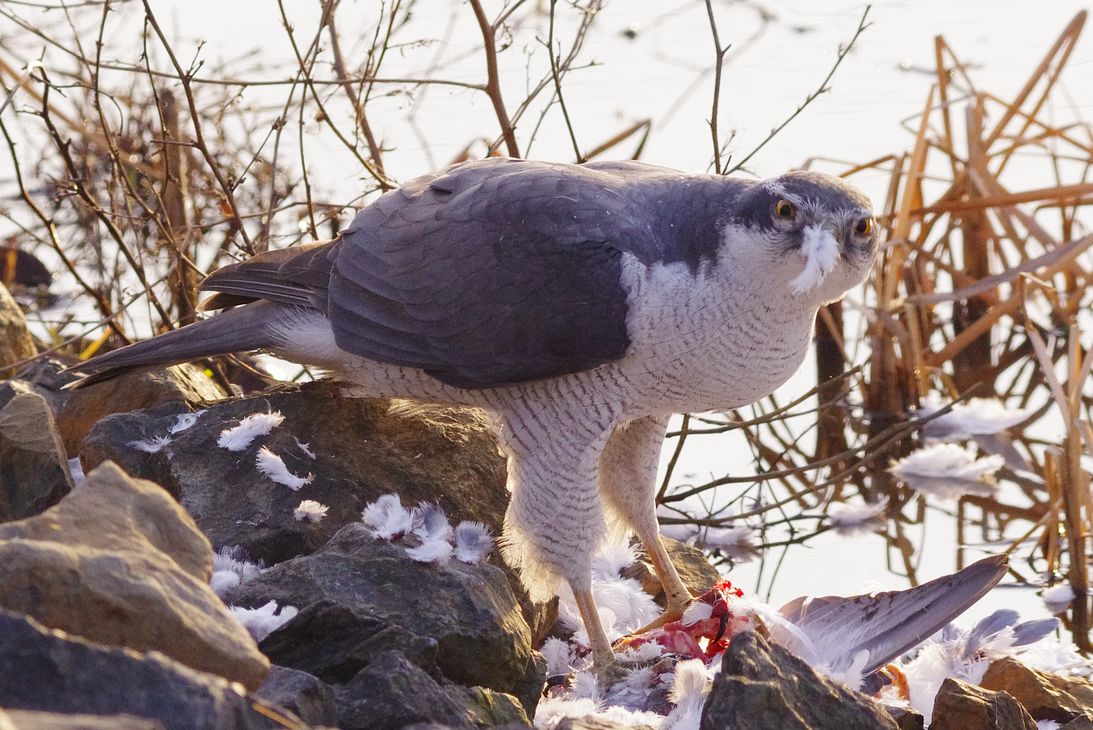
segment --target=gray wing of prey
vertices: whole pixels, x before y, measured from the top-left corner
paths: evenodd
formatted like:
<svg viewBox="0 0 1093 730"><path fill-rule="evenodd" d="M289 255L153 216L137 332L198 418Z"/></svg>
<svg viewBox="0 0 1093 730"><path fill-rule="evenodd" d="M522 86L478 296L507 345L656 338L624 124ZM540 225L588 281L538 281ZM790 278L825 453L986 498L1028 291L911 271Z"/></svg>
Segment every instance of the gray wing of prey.
<svg viewBox="0 0 1093 730"><path fill-rule="evenodd" d="M626 327L628 299L620 278L624 252L644 263L682 261L694 271L716 255L718 212L749 183L708 176L692 176L639 163L606 163L574 166L495 158L461 165L438 174L415 179L365 208L335 242L268 253L213 273L202 288L222 292L211 299L213 307L264 299L316 309L327 315L340 349L381 362L421 369L445 383L465 388L485 388L578 372L622 357L631 342Z"/></svg>

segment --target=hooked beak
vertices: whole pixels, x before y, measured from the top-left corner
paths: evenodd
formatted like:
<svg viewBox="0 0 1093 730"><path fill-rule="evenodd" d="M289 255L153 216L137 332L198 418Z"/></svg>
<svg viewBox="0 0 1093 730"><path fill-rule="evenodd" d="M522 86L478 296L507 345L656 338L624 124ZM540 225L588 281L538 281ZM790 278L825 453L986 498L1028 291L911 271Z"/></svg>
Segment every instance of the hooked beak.
<svg viewBox="0 0 1093 730"><path fill-rule="evenodd" d="M794 295L800 296L818 287L835 267L840 257L840 245L835 235L836 228L832 222L826 221L822 224L805 226L802 232L803 239L798 252L805 261L804 267L800 274L790 282L790 287Z"/></svg>

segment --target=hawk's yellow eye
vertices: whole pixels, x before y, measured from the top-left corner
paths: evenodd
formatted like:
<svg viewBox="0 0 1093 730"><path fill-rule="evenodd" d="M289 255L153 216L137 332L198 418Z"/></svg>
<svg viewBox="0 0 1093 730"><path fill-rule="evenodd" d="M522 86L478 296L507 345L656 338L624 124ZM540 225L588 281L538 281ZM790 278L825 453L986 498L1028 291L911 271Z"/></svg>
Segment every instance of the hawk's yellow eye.
<svg viewBox="0 0 1093 730"><path fill-rule="evenodd" d="M868 218L863 218L859 220L854 229L856 234L860 236L867 236L873 233L874 227L874 220L869 216Z"/></svg>
<svg viewBox="0 0 1093 730"><path fill-rule="evenodd" d="M796 214L796 209L794 205L785 199L779 199L774 206L774 212L777 217L788 220L794 218Z"/></svg>

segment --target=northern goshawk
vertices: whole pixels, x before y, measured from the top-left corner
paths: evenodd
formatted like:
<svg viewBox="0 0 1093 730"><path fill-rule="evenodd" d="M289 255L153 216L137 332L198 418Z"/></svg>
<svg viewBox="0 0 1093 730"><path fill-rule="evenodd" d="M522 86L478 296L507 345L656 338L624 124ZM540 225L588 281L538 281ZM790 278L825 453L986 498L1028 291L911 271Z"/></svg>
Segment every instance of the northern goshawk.
<svg viewBox="0 0 1093 730"><path fill-rule="evenodd" d="M559 578L569 582L585 624L596 666L606 668L615 660L591 595L590 562L611 521L619 520L639 536L667 595L667 619L678 617L691 598L660 541L654 505L654 482L668 417L673 413L728 409L748 404L771 393L796 371L805 357L818 308L863 282L878 250L875 223L868 197L841 179L812 172L793 172L761 182L709 175L692 175L636 162L597 162L577 165L496 158L462 164L413 180L373 201L336 239L265 253L215 271L201 286L215 293L203 306L224 313L90 360L76 367L94 381L134 367L256 349L325 368L369 395L481 407L496 415L512 494L505 521L503 553L537 600L554 595Z"/></svg>

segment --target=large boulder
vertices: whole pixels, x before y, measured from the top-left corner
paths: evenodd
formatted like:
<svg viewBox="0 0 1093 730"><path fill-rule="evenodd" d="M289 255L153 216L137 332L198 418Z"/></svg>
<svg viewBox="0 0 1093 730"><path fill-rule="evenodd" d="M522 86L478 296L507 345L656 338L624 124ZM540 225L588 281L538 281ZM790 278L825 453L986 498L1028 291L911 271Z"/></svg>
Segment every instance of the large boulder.
<svg viewBox="0 0 1093 730"><path fill-rule="evenodd" d="M0 525L0 607L27 614L46 625L102 643L144 651L157 650L193 668L215 673L251 688L258 687L268 670L268 663L251 638L207 585L211 574L211 546L186 513L158 485L130 478L113 464L104 464L88 475L84 483L55 506L37 516Z"/></svg>
<svg viewBox="0 0 1093 730"><path fill-rule="evenodd" d="M140 654L127 649L106 647L47 628L27 617L0 609L0 706L14 710L56 713L84 713L94 715L129 715L152 720L167 730L246 730L283 726L252 710L252 703L237 685L213 675L195 671L158 653ZM110 725L114 728L143 728L145 723ZM52 728L68 726L55 724L37 726Z"/></svg>
<svg viewBox="0 0 1093 730"><path fill-rule="evenodd" d="M9 730L164 730L164 726L155 720L128 715L106 715L66 714L17 710L0 710L0 729Z"/></svg>
<svg viewBox="0 0 1093 730"><path fill-rule="evenodd" d="M228 395L220 386L194 365L187 364L129 372L112 379L77 389L63 389L66 385L78 379L77 374L64 370L70 364L54 358L41 357L26 365L0 386L0 408L18 392L33 391L42 396L50 406L66 452L72 457L77 454L87 433L96 423L107 415L147 408L166 402L176 402L196 406L206 402L223 399Z"/></svg>
<svg viewBox="0 0 1093 730"><path fill-rule="evenodd" d="M403 649L418 666L437 670L452 682L509 692L525 684L527 672L534 671L529 632L504 571L489 564L468 565L453 559L441 565L417 562L408 557L403 547L377 540L362 523L345 526L318 552L281 563L242 583L227 598L240 606L261 606L272 600L301 608L299 614L264 640L261 647L275 663L301 669L329 682L344 682L388 650Z"/></svg>
<svg viewBox="0 0 1093 730"><path fill-rule="evenodd" d="M291 711L303 721L312 725L332 725L336 722L337 708L333 689L315 677L303 671L274 665L266 679L255 693L258 698L278 707Z"/></svg>
<svg viewBox="0 0 1093 730"><path fill-rule="evenodd" d="M941 686L934 701L931 730L1036 730L1037 724L1013 696L1003 691L992 691L948 677Z"/></svg>
<svg viewBox="0 0 1093 730"><path fill-rule="evenodd" d="M722 728L747 728L751 730L843 730L850 727L859 730L897 730L896 722L873 699L817 674L805 661L776 644L769 643L755 631L734 636L722 660L721 672L716 678L702 713L701 730L718 730Z"/></svg>
<svg viewBox="0 0 1093 730"><path fill-rule="evenodd" d="M15 364L35 356L37 352L33 339L28 330L25 315L6 287L0 283L0 377L7 377Z"/></svg>
<svg viewBox="0 0 1093 730"><path fill-rule="evenodd" d="M72 481L63 447L47 402L39 395L28 388L16 393L0 410L0 522L33 516L56 503L72 489Z"/></svg>
<svg viewBox="0 0 1093 730"><path fill-rule="evenodd" d="M171 434L179 418L193 409L180 403L103 419L89 433L80 455L86 468L109 459L121 464L134 475L154 481L176 495L216 547L239 544L251 558L272 564L319 549L342 527L358 520L363 507L385 493L396 492L406 504L436 500L454 520L472 519L482 521L498 535L507 503L505 465L484 415L471 409L398 409L386 400L347 397L338 383L325 381L285 387L259 395L209 405L189 429ZM279 412L284 421L238 452L217 446L221 432L255 413ZM297 491L275 482L256 468L257 454L264 447L280 457L291 474L314 478ZM322 522L296 521L293 509L304 499L319 501L330 508ZM171 440L155 453L142 452L129 444L163 436Z"/></svg>
<svg viewBox="0 0 1093 730"><path fill-rule="evenodd" d="M108 380L65 392L57 418L66 450L73 455L79 452L84 439L93 426L108 415L152 407L160 403L175 402L194 405L223 399L228 395L223 388L191 363L173 366L128 372Z"/></svg>
<svg viewBox="0 0 1093 730"><path fill-rule="evenodd" d="M347 684L340 688L338 727L344 730L398 730L417 723L443 723L444 727L462 730L479 727L490 727L510 722L527 723L527 718L513 700L475 688L445 687L396 650L382 653Z"/></svg>
<svg viewBox="0 0 1093 730"><path fill-rule="evenodd" d="M1093 722L1093 688L1088 681L1081 678L1070 679L1037 671L1024 665L1013 657L1004 657L991 663L980 684L984 689L1006 692L1019 702L1035 721L1049 720L1065 724L1079 718Z"/></svg>

